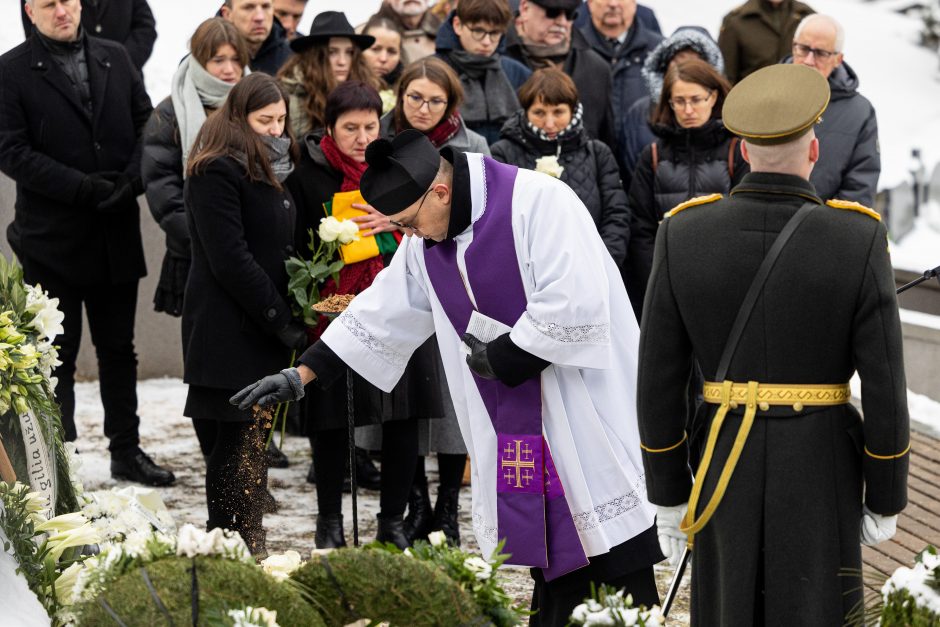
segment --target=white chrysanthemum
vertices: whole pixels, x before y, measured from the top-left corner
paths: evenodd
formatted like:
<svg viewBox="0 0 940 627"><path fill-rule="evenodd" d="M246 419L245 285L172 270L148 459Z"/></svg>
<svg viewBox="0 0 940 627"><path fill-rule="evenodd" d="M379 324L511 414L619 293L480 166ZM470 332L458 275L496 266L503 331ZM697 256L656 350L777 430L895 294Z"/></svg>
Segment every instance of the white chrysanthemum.
<svg viewBox="0 0 940 627"><path fill-rule="evenodd" d="M464 560L463 566L473 573L476 579L482 581L488 579L492 573L492 565L482 558L477 556L473 556Z"/></svg>
<svg viewBox="0 0 940 627"><path fill-rule="evenodd" d="M263 607L256 607L248 606L239 610L232 610L228 611L228 615L233 621L233 627L279 627L277 620L277 612Z"/></svg>

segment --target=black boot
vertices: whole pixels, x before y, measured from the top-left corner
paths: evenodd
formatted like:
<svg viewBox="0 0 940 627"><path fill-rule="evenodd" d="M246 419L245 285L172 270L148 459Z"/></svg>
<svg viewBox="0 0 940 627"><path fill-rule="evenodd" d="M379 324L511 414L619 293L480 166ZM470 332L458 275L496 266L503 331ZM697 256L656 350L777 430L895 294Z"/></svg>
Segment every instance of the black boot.
<svg viewBox="0 0 940 627"><path fill-rule="evenodd" d="M315 545L317 549L338 548L345 547L346 543L343 530L343 516L339 513L334 514L318 514L316 522Z"/></svg>
<svg viewBox="0 0 940 627"><path fill-rule="evenodd" d="M266 460L269 468L287 468L289 465L289 458L276 446L273 436L266 451Z"/></svg>
<svg viewBox="0 0 940 627"><path fill-rule="evenodd" d="M446 488L440 487L438 493L437 501L434 508L433 529L443 531L449 542L458 547L460 546L460 541L459 526L457 518L459 507L459 488Z"/></svg>
<svg viewBox="0 0 940 627"><path fill-rule="evenodd" d="M402 515L384 516L378 513L377 518L378 524L376 538L376 542L391 543L403 550L407 548L411 545L404 531L404 523Z"/></svg>
<svg viewBox="0 0 940 627"><path fill-rule="evenodd" d="M312 484L316 484L316 476L315 467L313 462L311 462L308 471L306 478L306 482Z"/></svg>
<svg viewBox="0 0 940 627"><path fill-rule="evenodd" d="M381 473L371 460L367 451L363 449L356 447L355 451L356 473L357 487L372 490L380 490Z"/></svg>
<svg viewBox="0 0 940 627"><path fill-rule="evenodd" d="M412 485L408 501L408 514L404 521L404 532L410 544L419 539L426 540L428 533L432 530L433 518L426 477L421 477L420 480L415 480Z"/></svg>

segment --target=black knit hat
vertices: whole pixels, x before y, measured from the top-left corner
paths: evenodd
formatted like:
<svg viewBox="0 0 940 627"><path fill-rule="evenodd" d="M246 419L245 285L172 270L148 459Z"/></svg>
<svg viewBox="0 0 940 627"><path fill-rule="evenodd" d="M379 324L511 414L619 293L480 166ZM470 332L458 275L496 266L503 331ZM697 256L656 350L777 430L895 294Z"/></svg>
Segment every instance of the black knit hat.
<svg viewBox="0 0 940 627"><path fill-rule="evenodd" d="M328 42L330 38L337 37L349 38L356 46L363 50L370 48L375 43L375 37L357 34L343 12L325 11L315 16L310 31L309 35L298 37L290 41L290 48L295 52L299 53L316 45Z"/></svg>
<svg viewBox="0 0 940 627"><path fill-rule="evenodd" d="M423 132L411 128L400 133L391 140L378 139L369 144L365 156L368 167L361 177L360 191L367 202L385 215L392 215L400 212L419 200L430 188L440 168L440 154Z"/></svg>

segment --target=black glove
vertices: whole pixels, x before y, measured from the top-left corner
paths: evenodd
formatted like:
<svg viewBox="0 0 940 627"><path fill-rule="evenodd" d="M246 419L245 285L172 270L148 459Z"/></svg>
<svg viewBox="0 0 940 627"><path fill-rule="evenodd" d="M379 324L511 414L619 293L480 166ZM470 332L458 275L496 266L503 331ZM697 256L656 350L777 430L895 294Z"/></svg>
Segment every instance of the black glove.
<svg viewBox="0 0 940 627"><path fill-rule="evenodd" d="M113 183L114 189L111 195L97 205L98 210L105 213L111 213L118 212L136 201L137 193L134 181L129 177L121 172L113 176ZM112 174L103 172L103 176L108 176Z"/></svg>
<svg viewBox="0 0 940 627"><path fill-rule="evenodd" d="M96 208L114 193L115 187L115 183L103 174L96 173L85 176L80 185L77 197L79 204L92 208Z"/></svg>
<svg viewBox="0 0 940 627"><path fill-rule="evenodd" d="M282 402L300 400L305 394L304 389L299 373L296 368L283 369L280 373L267 376L253 384L246 387L231 397L230 403L237 406L240 410L248 410L256 404L262 407L272 406Z"/></svg>
<svg viewBox="0 0 940 627"><path fill-rule="evenodd" d="M487 348L488 344L481 341L471 334L467 333L463 335L462 340L471 350L471 354L466 357L467 364L473 372L484 379L495 380L499 378L494 371L487 354Z"/></svg>
<svg viewBox="0 0 940 627"><path fill-rule="evenodd" d="M301 323L295 321L291 321L284 327L275 333L277 338L287 348L300 351L307 347L308 341L306 326Z"/></svg>

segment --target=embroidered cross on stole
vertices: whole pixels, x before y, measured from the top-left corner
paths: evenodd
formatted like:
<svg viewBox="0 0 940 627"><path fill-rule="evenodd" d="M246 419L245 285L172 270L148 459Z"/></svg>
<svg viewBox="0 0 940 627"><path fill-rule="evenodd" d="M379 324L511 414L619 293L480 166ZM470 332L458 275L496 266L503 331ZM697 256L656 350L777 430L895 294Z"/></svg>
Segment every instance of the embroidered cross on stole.
<svg viewBox="0 0 940 627"><path fill-rule="evenodd" d="M505 540L505 551L512 555L507 563L542 568L547 581L581 567L588 563L546 441L542 434L542 402L540 377L534 378L513 389L498 381L485 380L473 374L474 379L497 435L497 502L498 536ZM527 302L517 259L512 228L512 198L517 169L483 156L486 206L483 214L474 224L474 237L465 254L467 278L480 313L512 327L525 312ZM465 333L474 309L457 266L455 240L446 240L424 251L427 269L431 284L459 337Z"/></svg>

